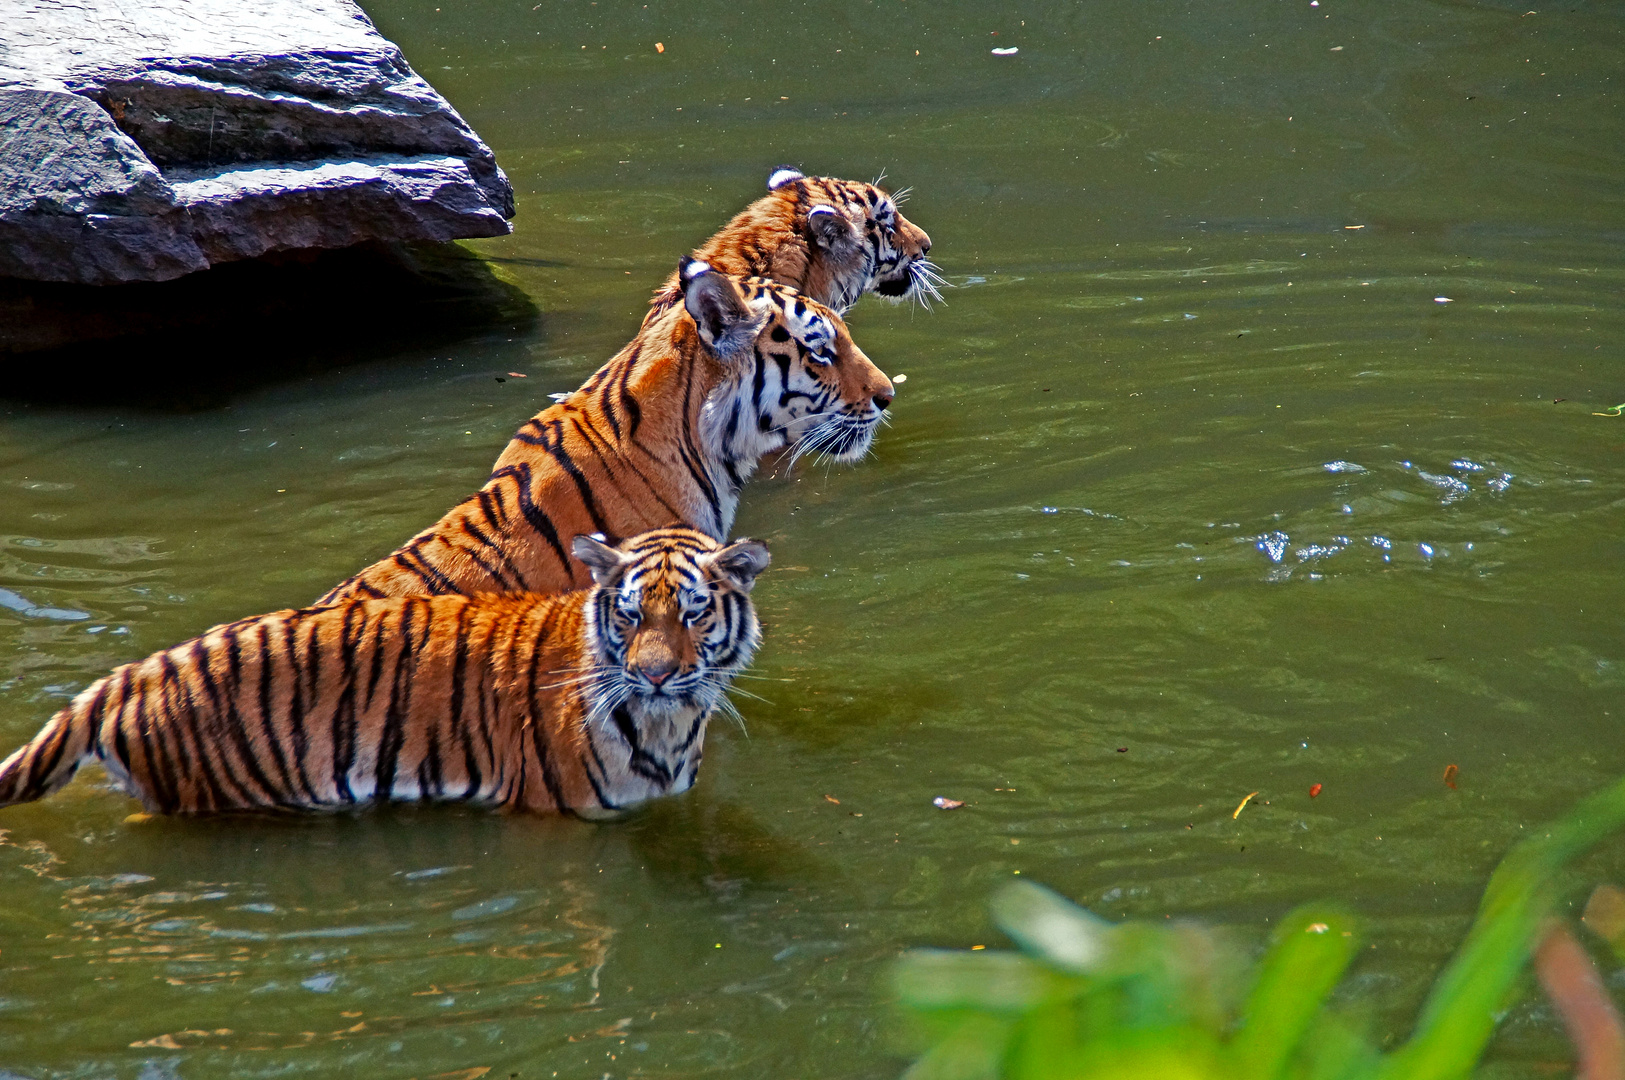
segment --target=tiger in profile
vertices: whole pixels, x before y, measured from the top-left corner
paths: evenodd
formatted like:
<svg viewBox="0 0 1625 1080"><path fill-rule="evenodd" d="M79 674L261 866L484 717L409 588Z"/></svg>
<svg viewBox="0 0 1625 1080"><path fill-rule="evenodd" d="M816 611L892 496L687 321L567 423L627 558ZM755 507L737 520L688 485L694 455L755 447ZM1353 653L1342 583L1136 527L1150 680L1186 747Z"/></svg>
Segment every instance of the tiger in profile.
<svg viewBox="0 0 1625 1080"><path fill-rule="evenodd" d="M687 790L696 780L707 724L735 674L748 665L761 637L749 592L770 558L765 545L745 538L724 546L689 528L647 532L614 547L590 535L574 537L573 551L595 581L591 588L555 596L524 594L395 598L268 614L215 627L190 641L119 668L84 690L27 744L0 764L0 807L35 800L66 784L80 765L95 759L151 812L191 814L260 808L339 809L372 802L453 801L506 809L604 817L648 799Z"/></svg>
<svg viewBox="0 0 1625 1080"><path fill-rule="evenodd" d="M928 234L908 220L897 209L908 193L889 194L874 184L824 177L810 177L791 167L781 165L769 175L767 195L746 207L693 254L719 271L733 275L767 277L794 288L843 316L866 292L873 291L896 302L912 299L927 305L941 299L940 286L946 283L927 257L932 245ZM654 295L646 324L680 302L683 291L679 275L672 275Z"/></svg>
<svg viewBox="0 0 1625 1080"><path fill-rule="evenodd" d="M584 532L624 536L679 522L720 540L730 532L740 491L763 455L788 445L792 454L815 453L843 463L863 457L894 394L892 384L853 342L838 314L786 286L763 278L735 278L687 256L679 264L684 300L644 326L636 338L574 393L525 422L503 452L484 486L402 547L332 589L316 603L331 604L354 598L504 591L559 592L586 585L586 566L571 559L560 538Z"/></svg>

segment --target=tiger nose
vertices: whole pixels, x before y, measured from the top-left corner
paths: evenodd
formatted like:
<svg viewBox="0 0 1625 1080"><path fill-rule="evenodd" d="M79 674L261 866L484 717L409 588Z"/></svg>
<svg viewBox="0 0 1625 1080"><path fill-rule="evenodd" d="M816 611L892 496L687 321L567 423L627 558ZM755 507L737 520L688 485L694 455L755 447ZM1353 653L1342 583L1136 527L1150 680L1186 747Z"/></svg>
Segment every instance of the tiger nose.
<svg viewBox="0 0 1625 1080"><path fill-rule="evenodd" d="M920 237L920 249L922 256L930 252L932 245L929 235L922 231Z"/></svg>
<svg viewBox="0 0 1625 1080"><path fill-rule="evenodd" d="M640 665L640 672L653 685L657 687L661 685L675 673L677 665L674 659L664 659L650 662Z"/></svg>
<svg viewBox="0 0 1625 1080"><path fill-rule="evenodd" d="M877 409L883 411L889 406L894 397L893 393L889 391L885 391L873 395L872 400Z"/></svg>

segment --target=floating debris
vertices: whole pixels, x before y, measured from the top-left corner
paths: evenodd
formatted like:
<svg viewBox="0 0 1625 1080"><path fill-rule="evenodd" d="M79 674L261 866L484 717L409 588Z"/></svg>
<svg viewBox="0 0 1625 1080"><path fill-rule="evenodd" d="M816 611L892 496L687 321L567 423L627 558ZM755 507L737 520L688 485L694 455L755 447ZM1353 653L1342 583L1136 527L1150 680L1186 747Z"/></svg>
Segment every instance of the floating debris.
<svg viewBox="0 0 1625 1080"><path fill-rule="evenodd" d="M1016 55L1020 50L1015 47L1009 47L1007 48L993 48L991 51L993 55L1002 56Z"/></svg>
<svg viewBox="0 0 1625 1080"><path fill-rule="evenodd" d="M829 794L826 794L822 797L831 804L840 805L840 800Z"/></svg>
<svg viewBox="0 0 1625 1080"><path fill-rule="evenodd" d="M936 808L944 810L951 810L960 808L964 805L964 801L951 799L941 796L932 799L932 803Z"/></svg>
<svg viewBox="0 0 1625 1080"><path fill-rule="evenodd" d="M1452 789L1457 789L1455 779L1460 772L1456 764L1448 764L1445 769L1442 778L1444 783Z"/></svg>
<svg viewBox="0 0 1625 1080"><path fill-rule="evenodd" d="M1311 799L1318 797L1322 790L1323 786L1321 783L1314 783L1309 790L1309 795Z"/></svg>
<svg viewBox="0 0 1625 1080"><path fill-rule="evenodd" d="M1233 820L1239 819L1239 815L1248 803L1258 795L1258 791L1251 792L1242 800L1233 813Z"/></svg>

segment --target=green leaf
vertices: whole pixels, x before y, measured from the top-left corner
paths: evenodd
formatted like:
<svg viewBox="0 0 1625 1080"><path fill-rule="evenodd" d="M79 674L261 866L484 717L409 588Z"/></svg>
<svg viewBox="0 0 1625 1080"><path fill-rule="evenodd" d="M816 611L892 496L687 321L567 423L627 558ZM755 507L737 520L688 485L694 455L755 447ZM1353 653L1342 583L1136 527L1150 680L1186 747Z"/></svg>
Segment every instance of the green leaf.
<svg viewBox="0 0 1625 1080"><path fill-rule="evenodd" d="M1269 1080L1281 1074L1354 954L1353 920L1340 912L1304 906L1289 914L1278 927L1274 944L1264 959L1262 970L1247 1003L1241 1025L1230 1046L1237 1075L1254 1080Z"/></svg>
<svg viewBox="0 0 1625 1080"><path fill-rule="evenodd" d="M1078 973L1088 972L1104 958L1107 948L1106 933L1112 928L1110 924L1049 889L1031 882L1012 882L999 890L991 900L990 909L994 923L1023 949L1061 970Z"/></svg>
<svg viewBox="0 0 1625 1080"><path fill-rule="evenodd" d="M1008 1018L982 1014L967 1016L939 1041L904 1074L903 1080L998 1080L1004 1075L1003 1064L1014 1020Z"/></svg>
<svg viewBox="0 0 1625 1080"><path fill-rule="evenodd" d="M1625 780L1589 798L1548 830L1517 845L1493 875L1465 943L1434 986L1412 1038L1388 1058L1381 1074L1384 1080L1456 1080L1468 1076L1492 1034L1496 1020L1529 957L1539 926L1552 907L1551 883L1565 864L1625 824Z"/></svg>
<svg viewBox="0 0 1625 1080"><path fill-rule="evenodd" d="M893 971L893 989L904 1006L915 1011L982 1009L1003 1012L1020 1012L1034 1007L1059 988L1060 979L1041 965L1017 953L1005 951L968 952L938 949L919 949L904 954Z"/></svg>

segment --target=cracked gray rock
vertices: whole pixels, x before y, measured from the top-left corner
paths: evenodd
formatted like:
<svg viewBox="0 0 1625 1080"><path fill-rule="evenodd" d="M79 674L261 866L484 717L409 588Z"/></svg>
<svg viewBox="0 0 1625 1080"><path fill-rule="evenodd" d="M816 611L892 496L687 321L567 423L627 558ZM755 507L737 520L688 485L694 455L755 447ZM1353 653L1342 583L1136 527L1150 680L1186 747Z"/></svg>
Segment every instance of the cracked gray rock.
<svg viewBox="0 0 1625 1080"><path fill-rule="evenodd" d="M282 250L343 247L366 241L433 241L503 235L514 212L512 189L489 148L349 0L0 0L0 277L88 284L168 280L220 263Z"/></svg>

